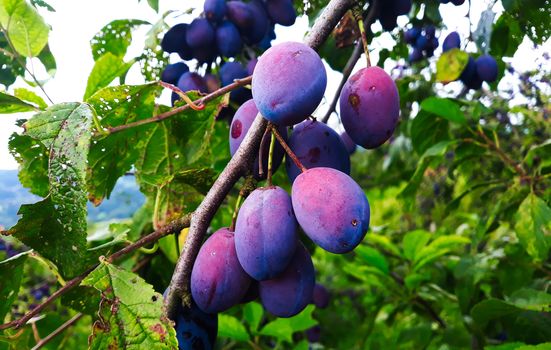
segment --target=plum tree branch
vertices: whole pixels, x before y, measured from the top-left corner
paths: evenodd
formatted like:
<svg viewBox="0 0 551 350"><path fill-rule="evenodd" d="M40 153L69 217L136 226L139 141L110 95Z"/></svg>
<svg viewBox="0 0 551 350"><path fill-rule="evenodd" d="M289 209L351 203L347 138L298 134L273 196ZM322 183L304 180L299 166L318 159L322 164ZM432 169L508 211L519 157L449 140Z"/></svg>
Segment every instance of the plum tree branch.
<svg viewBox="0 0 551 350"><path fill-rule="evenodd" d="M185 243L183 252L179 258L174 271L171 282L168 288L165 303L168 317L174 319L179 300L183 300L186 304L190 303L189 283L193 264L210 223L217 210L232 187L247 170L249 165L253 162L267 124L266 120L258 114L237 151L213 185L193 215L191 221L190 229ZM318 17L311 30L305 39L305 43L316 50L320 47L343 16L356 2L352 0L332 0Z"/></svg>
<svg viewBox="0 0 551 350"><path fill-rule="evenodd" d="M364 50L362 41L358 41L355 46L353 51L342 72L343 75L335 94L327 111L323 118L320 120L324 123L327 123L331 115L335 110L343 87L346 82L350 76L357 62L361 56L363 50ZM372 32L369 27L375 21L378 10L380 4L380 0L374 0L370 6L367 14L363 22L364 23L365 35Z"/></svg>
<svg viewBox="0 0 551 350"><path fill-rule="evenodd" d="M125 124L118 126L108 128L104 130L98 130L93 136L103 136L123 131L128 129L147 124L159 122L169 118L192 107L188 104L186 104L172 109L166 112L156 115L152 117ZM237 88L251 83L252 79L252 75L241 79L237 79L232 83L206 95L194 101L193 104L198 105L203 105L208 102L227 93L228 93Z"/></svg>
<svg viewBox="0 0 551 350"><path fill-rule="evenodd" d="M107 261L112 262L144 246L157 241L161 238L174 232L178 232L190 225L191 214L186 214L186 215L169 223L150 234L143 237L137 241L125 247L114 253L107 258ZM39 313L58 298L72 289L78 286L99 264L97 264L88 269L80 275L66 282L66 284L56 291L37 306L28 312L20 318L4 324L0 325L0 330L11 328L19 328L26 324L26 322Z"/></svg>

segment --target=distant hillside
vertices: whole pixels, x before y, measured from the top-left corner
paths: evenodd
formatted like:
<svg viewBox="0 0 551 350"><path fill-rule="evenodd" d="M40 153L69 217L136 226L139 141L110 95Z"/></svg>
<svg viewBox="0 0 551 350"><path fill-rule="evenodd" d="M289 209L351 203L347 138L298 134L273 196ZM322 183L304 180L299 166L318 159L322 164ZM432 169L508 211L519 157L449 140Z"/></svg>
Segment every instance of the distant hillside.
<svg viewBox="0 0 551 350"><path fill-rule="evenodd" d="M127 176L120 178L113 191L109 200L105 200L100 206L95 207L90 203L88 203L88 220L91 222L97 222L115 219L121 219L130 217L144 202L144 197L140 192L133 176ZM41 198L32 194L19 183L16 170L0 170L0 226L8 228L14 225L18 219L17 211L22 204L29 204L40 200Z"/></svg>

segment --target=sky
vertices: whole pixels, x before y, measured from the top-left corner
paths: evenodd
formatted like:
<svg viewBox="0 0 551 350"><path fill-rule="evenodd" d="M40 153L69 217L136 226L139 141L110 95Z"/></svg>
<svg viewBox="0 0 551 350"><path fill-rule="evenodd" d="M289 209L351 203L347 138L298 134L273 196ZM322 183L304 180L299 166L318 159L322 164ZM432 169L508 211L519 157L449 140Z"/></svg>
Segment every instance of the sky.
<svg viewBox="0 0 551 350"><path fill-rule="evenodd" d="M150 8L145 0L139 3L135 0L83 0L79 1L47 0L57 12L40 11L51 28L49 44L57 62L57 71L54 77L43 86L54 103L77 101L82 101L88 76L94 64L89 41L104 26L113 20L131 18L144 20L155 23L166 10L177 10L166 21L171 25L183 22L189 23L192 19L199 15L202 9L202 1L192 1L196 8L191 15L181 15L188 9L181 0L159 0L160 10L158 14ZM8 151L9 134L22 131L14 125L17 118L30 118L29 114L1 115L0 142L0 170L17 168L17 164ZM457 30L463 39L469 31L469 21L465 16L468 11L467 1L464 5L457 7L451 4L441 5L442 16L447 28L440 32L440 44L449 31ZM549 53L549 41L542 47L534 49L529 40L525 40L511 62L516 69L523 71L537 68L537 59L546 49ZM303 38L308 29L307 17L302 17L291 27L276 26L276 38L271 44L287 41L297 41ZM326 92L326 97L318 109L317 114L323 115L338 86L341 74L327 67L328 85ZM148 27L144 26L134 32L132 45L128 48L127 59L135 57L142 49ZM389 34L385 34L373 41L370 46L371 58L375 63L378 59L377 52L383 48L391 48L394 42ZM476 25L482 12L492 0L472 1L471 20ZM127 77L127 84L140 84L144 82L139 71L139 65L134 65ZM7 92L19 87L24 87L43 95L38 89L30 88L21 78ZM40 63L33 62L36 74L43 79L46 75ZM360 59L355 68L355 72L365 66L365 59ZM396 64L388 61L384 68L389 73ZM168 93L164 93L161 102L169 104ZM402 27L407 21L407 17L401 17L398 22ZM337 119L333 116L332 125L338 127ZM498 12L502 11L499 4L492 9ZM472 52L477 49L472 45L466 48ZM374 24L373 30L379 29L378 24ZM170 57L173 62L177 61L177 57ZM437 58L441 51L437 50L435 54ZM433 58L431 64L435 63L436 58ZM453 90L454 85L446 88ZM512 83L503 80L503 84Z"/></svg>

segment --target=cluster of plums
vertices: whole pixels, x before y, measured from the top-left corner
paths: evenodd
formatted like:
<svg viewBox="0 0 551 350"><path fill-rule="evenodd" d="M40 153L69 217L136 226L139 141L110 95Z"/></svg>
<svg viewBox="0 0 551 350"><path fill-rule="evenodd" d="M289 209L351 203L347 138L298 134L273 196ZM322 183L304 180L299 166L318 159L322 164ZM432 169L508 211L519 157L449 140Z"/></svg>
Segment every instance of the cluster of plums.
<svg viewBox="0 0 551 350"><path fill-rule="evenodd" d="M411 28L404 33L404 40L413 47L413 49L409 56L408 60L412 63L420 61L424 58L429 58L433 56L434 52L439 45L438 39L436 37L436 29L433 25L429 25L424 28L419 27L415 27Z"/></svg>
<svg viewBox="0 0 551 350"><path fill-rule="evenodd" d="M346 83L341 94L341 118L349 141L347 146L340 135L324 124L309 118L322 100L327 81L325 69L317 53L303 43L287 42L268 49L259 59L252 77L252 99L244 103L235 114L230 131L230 146L232 153L237 149L258 113L278 127L280 133L287 139L287 127L295 126L287 142L302 164L301 168L288 158L286 162L287 173L292 184L291 195L280 187L271 185L255 189L244 201L237 216L234 230L221 228L209 237L199 251L191 276L191 290L193 299L199 309L210 314L221 312L257 294L266 310L279 317L289 317L297 314L311 302L315 291L315 270L309 253L299 238L299 227L315 244L329 252L341 254L350 252L361 242L369 227L370 210L368 201L362 189L348 174L350 170L349 154L357 144L367 148L375 148L390 138L397 124L399 113L399 96L394 82L385 71L377 67L364 68L352 76ZM273 158L274 166L282 162L283 150L276 148ZM258 161L253 170L258 172Z"/></svg>
<svg viewBox="0 0 551 350"><path fill-rule="evenodd" d="M195 19L190 23L181 23L174 26L166 33L161 42L161 46L164 51L170 53L176 53L185 61L195 59L201 64L214 62L219 56L224 58L235 57L240 54L245 46L262 50L269 48L275 36L274 28L275 24L287 26L294 24L297 15L290 0L254 0L247 2L235 0L231 1L221 0L207 0L204 4L204 10L201 16ZM189 71L189 67L183 62L169 64L162 73L161 80L177 86L182 91L196 90L204 93L213 91L232 82L236 79L243 78L251 74L257 60L253 56L245 69L238 61L222 63L218 76L208 73L203 76ZM232 91L231 100L239 104L250 98L250 91L244 88ZM172 103L179 99L178 94L172 93Z"/></svg>
<svg viewBox="0 0 551 350"><path fill-rule="evenodd" d="M498 68L497 61L490 54L484 54L475 59L471 56L470 56L467 64L461 74L459 78L467 88L476 90L481 88L483 80L489 83L496 81L498 74ZM456 32L451 32L445 39L443 43L443 51L446 52L455 48L459 49L461 40L459 34Z"/></svg>

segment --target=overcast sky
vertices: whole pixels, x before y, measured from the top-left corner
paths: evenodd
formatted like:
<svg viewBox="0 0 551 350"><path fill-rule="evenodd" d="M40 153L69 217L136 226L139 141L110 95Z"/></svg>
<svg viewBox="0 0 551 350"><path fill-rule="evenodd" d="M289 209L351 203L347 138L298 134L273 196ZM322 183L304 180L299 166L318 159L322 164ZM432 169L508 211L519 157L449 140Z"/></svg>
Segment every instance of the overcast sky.
<svg viewBox="0 0 551 350"><path fill-rule="evenodd" d="M74 101L81 101L85 90L87 78L94 64L91 52L89 41L103 26L116 19L132 18L145 20L155 24L160 15L150 9L145 0L138 4L136 0L84 0L78 1L56 0L47 0L57 12L40 11L52 28L49 39L49 44L57 62L57 72L54 78L45 84L45 90L55 103ZM465 17L468 8L467 2L459 8L450 4L441 6L444 22L448 28L440 33L440 44L448 32L453 30L460 31L463 39L468 32L469 22ZM9 135L15 131L21 131L15 125L15 120L26 116L20 113L19 115L1 115L2 125L0 129L0 169L17 169L17 164L8 152L7 146ZM529 41L525 40L519 51L512 61L514 67L519 70L535 69L544 48L533 49ZM299 18L293 27L276 26L277 39L273 43L292 40L299 41L307 31L307 18ZM148 28L145 27L134 32L134 41L127 54L128 59L139 54L143 47L144 38ZM377 53L382 47L391 48L394 43L386 33L371 44L372 60L378 60ZM198 7L191 16L181 16L171 15L167 20L170 24L189 22L201 12L203 1L192 1ZM328 86L326 92L327 99L331 99L339 82L340 74L328 68ZM186 11L187 7L182 7L183 0L160 0L160 13L170 10ZM481 13L491 1L487 0L473 1L472 22L477 23ZM129 74L127 80L128 85L144 83L139 72L139 68L136 64ZM17 87L28 87L24 81L18 80L8 92ZM364 60L359 60L356 70L365 66ZM402 25L407 22L407 17L399 18L399 24ZM45 75L40 70L40 64L34 64L38 74ZM389 73L394 63L389 62L385 68ZM319 109L320 114L324 113L327 107L322 104ZM470 51L476 51L475 46L469 46ZM501 7L495 7L494 10L501 11ZM162 96L166 104L166 95ZM40 94L38 88L33 90ZM549 51L548 41L546 51ZM175 62L177 57L171 57ZM441 53L438 49L436 56Z"/></svg>

